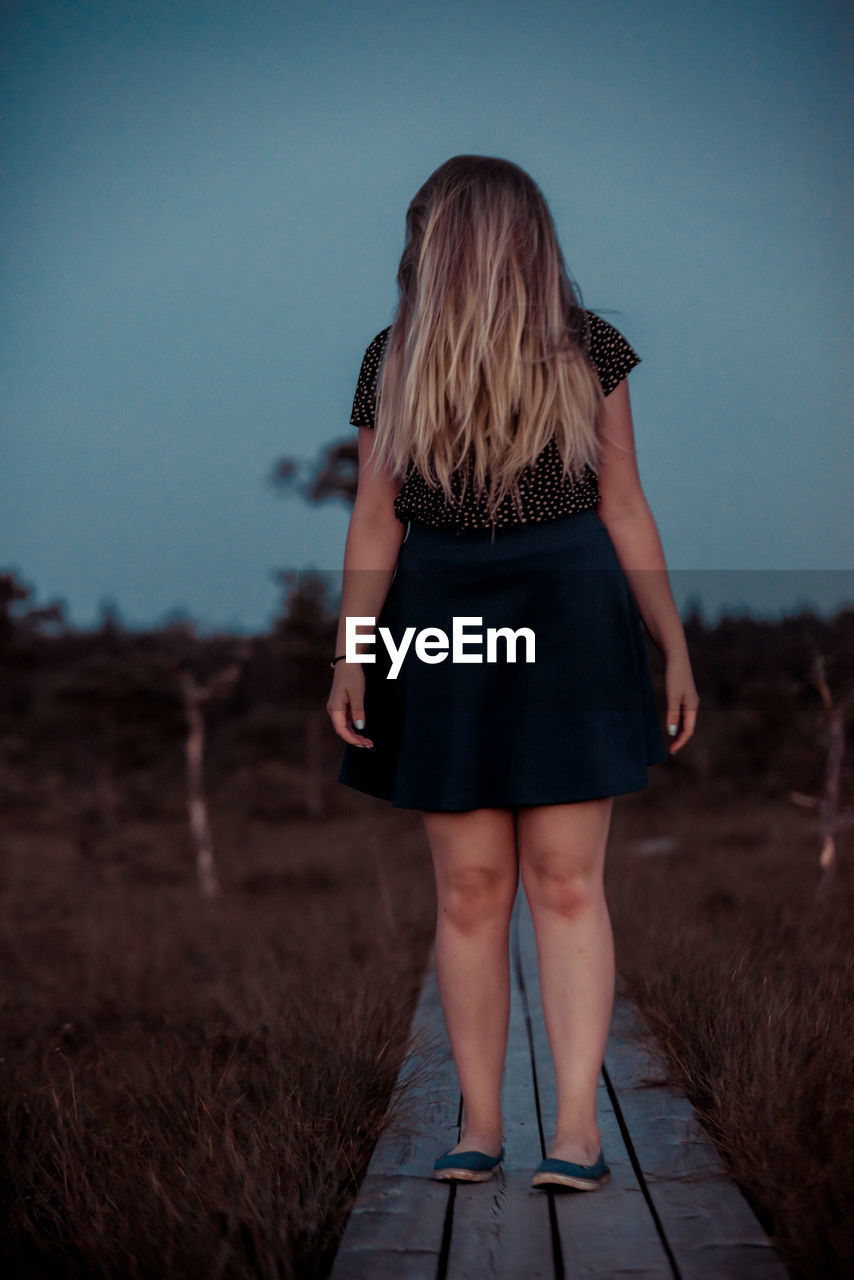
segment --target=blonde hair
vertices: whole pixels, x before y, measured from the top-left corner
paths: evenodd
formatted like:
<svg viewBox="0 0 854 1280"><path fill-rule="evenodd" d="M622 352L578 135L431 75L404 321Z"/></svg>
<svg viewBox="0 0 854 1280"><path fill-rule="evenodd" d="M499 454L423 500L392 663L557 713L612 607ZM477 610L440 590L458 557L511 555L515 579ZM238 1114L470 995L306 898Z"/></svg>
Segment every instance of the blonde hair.
<svg viewBox="0 0 854 1280"><path fill-rule="evenodd" d="M602 397L601 387L585 353L585 317L566 269L548 206L535 182L513 162L489 157L462 155L446 161L428 179L411 202L406 216L406 240L398 271L399 299L378 376L374 458L400 477L414 464L431 487L441 486L449 503L455 500L450 479L455 472L486 501L490 520L508 491L518 505L518 478L556 435L565 474L575 477L586 466L597 470L596 420Z"/></svg>

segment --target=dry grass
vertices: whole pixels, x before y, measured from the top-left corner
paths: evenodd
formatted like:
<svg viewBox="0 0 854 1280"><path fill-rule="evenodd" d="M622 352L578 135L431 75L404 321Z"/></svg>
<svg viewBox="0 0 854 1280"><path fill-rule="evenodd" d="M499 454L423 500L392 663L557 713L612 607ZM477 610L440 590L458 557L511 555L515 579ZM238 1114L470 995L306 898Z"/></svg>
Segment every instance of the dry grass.
<svg viewBox="0 0 854 1280"><path fill-rule="evenodd" d="M854 1276L854 951L850 940L854 909L854 873L849 840L842 842L840 875L831 895L816 899L818 842L816 819L788 803L733 792L726 796L698 792L653 810L621 810L612 832L607 885L620 971L669 1057L673 1081L687 1093L729 1168L797 1277L826 1280ZM642 855L637 842L648 837L672 838L672 850Z"/></svg>
<svg viewBox="0 0 854 1280"><path fill-rule="evenodd" d="M160 818L131 819L82 842L47 814L3 821L0 964L5 977L0 1143L5 1217L0 1252L5 1274L24 1277L321 1277L326 1275L389 1104L433 930L435 889L419 817L342 791L340 812L321 821L253 818L225 788L212 812L225 895L212 907L199 901L180 798L164 799ZM689 1095L730 1170L798 1278L817 1280L854 1274L849 1206L854 1202L852 1021L854 969L850 939L854 884L847 837L840 840L840 879L830 898L815 900L818 846L816 817L781 799L659 777L649 792L617 802L606 877L620 970L670 1058L673 1081Z"/></svg>
<svg viewBox="0 0 854 1280"><path fill-rule="evenodd" d="M341 745L329 728L312 777L324 771L337 816L305 821L306 711L324 705L335 620L323 606L323 577L294 591L286 573L283 611L268 635L255 637L241 679L228 697L209 706L205 775L224 896L212 907L198 900L182 796L184 728L175 674L185 660L201 681L235 660L234 636L202 641L183 623L137 637L108 621L95 633L42 634L41 610L28 611L29 588L0 572L0 964L3 1031L0 1046L0 1263L10 1277L162 1280L324 1277L392 1097L401 1124L407 1101L392 1094L434 926L433 874L419 818L334 786ZM839 699L854 683L854 609L828 622L804 612L779 623L724 618L714 629L690 615L685 627L702 704L699 730L674 769L655 774L650 791L618 800L606 869L619 968L669 1055L674 1081L689 1094L733 1174L800 1280L854 1276L854 1124L854 965L850 937L854 891L850 826L840 834L840 876L832 896L816 902L818 835L815 815L790 805L789 789L817 793L823 786L827 725L810 674L816 652L827 656L830 688ZM841 805L852 808L850 757L843 764ZM663 708L662 666L653 661L659 704Z"/></svg>
<svg viewBox="0 0 854 1280"><path fill-rule="evenodd" d="M432 870L416 815L401 816L369 802L324 823L266 824L214 814L226 891L220 903L208 908L197 898L189 850L180 824L136 824L99 860L84 860L47 824L6 833L2 906L2 963L6 976L0 1149L6 1218L0 1250L5 1275L31 1277L312 1277L326 1274L351 1203L378 1135L398 1070L433 928Z"/></svg>

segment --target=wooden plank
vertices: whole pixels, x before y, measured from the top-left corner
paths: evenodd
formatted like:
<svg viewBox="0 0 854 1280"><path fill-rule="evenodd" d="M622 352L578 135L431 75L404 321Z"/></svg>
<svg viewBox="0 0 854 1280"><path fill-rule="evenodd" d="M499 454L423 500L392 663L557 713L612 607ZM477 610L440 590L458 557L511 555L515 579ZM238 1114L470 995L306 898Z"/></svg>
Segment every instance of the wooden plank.
<svg viewBox="0 0 854 1280"><path fill-rule="evenodd" d="M502 1169L490 1183L457 1186L447 1273L448 1280L517 1280L545 1280L555 1275L547 1198L530 1187L531 1172L542 1157L542 1151L524 1001L511 953L511 996L510 1023L502 1095L504 1122L505 1158ZM515 922L520 903L517 895L511 937L515 932Z"/></svg>
<svg viewBox="0 0 854 1280"><path fill-rule="evenodd" d="M566 1275L596 1280L623 1275L700 1280L746 1275L773 1278L789 1275L742 1195L727 1174L686 1097L665 1084L666 1065L657 1044L619 984L599 1092L598 1111L606 1157L613 1173L609 1184L594 1193L544 1192L530 1188L530 1175L544 1153L537 1104L548 1142L556 1120L556 1087L540 997L534 932L528 904L520 887L511 928L511 1020L503 1094L506 1158L503 1170L489 1183L448 1185L431 1176L435 1154L458 1142L459 1088L442 1017L432 951L412 1026L411 1049L396 1092L402 1102L380 1139L333 1265L332 1280L402 1277L425 1280L441 1273L451 1280L499 1277L529 1280Z"/></svg>
<svg viewBox="0 0 854 1280"><path fill-rule="evenodd" d="M787 1277L789 1270L770 1242L745 1198L729 1175L686 1096L667 1084L667 1064L663 1053L627 994L618 987L604 1069L614 1091L651 1199L679 1269L687 1276L710 1277L750 1276L770 1280Z"/></svg>
<svg viewBox="0 0 854 1280"><path fill-rule="evenodd" d="M459 1137L460 1089L443 1025L432 950L423 985L413 1018L409 1051L399 1077L391 1122L381 1134L357 1200L353 1207L330 1273L330 1280L381 1280L386 1277L432 1280L437 1271L451 1187L433 1178L433 1162L439 1152L455 1145Z"/></svg>
<svg viewBox="0 0 854 1280"><path fill-rule="evenodd" d="M600 1079L597 1108L605 1156L612 1173L609 1182L594 1192L532 1191L533 1195L552 1198L564 1271L574 1279L596 1280L629 1274L654 1280L666 1280L675 1275L630 1158L604 1079ZM557 1116L557 1100L555 1076L541 1004L535 935L527 900L519 906L519 950L533 1037L540 1106L547 1145L553 1133Z"/></svg>

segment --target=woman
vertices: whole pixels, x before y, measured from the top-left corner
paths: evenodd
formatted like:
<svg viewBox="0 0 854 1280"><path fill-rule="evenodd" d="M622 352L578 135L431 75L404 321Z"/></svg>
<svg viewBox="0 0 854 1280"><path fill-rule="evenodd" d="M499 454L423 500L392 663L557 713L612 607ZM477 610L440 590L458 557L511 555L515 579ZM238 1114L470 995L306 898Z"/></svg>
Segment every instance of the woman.
<svg viewBox="0 0 854 1280"><path fill-rule="evenodd" d="M458 155L434 171L409 206L394 323L371 342L362 364L351 421L359 428L359 484L345 548L343 595L327 712L346 745L338 781L421 812L434 864L438 901L435 953L440 999L465 1105L459 1143L435 1161L436 1178L488 1180L504 1156L500 1099L509 1021L509 922L521 872L536 934L543 1005L558 1087L558 1130L532 1184L595 1188L608 1178L596 1115L596 1091L611 1019L615 977L613 939L603 887L603 865L614 796L647 787L647 765L666 762L644 645L644 624L664 658L670 753L680 750L693 733L699 700L659 538L638 475L626 374L639 360L618 330L578 305L546 202L531 178L510 161ZM348 645L347 619L357 619L361 643Z"/></svg>

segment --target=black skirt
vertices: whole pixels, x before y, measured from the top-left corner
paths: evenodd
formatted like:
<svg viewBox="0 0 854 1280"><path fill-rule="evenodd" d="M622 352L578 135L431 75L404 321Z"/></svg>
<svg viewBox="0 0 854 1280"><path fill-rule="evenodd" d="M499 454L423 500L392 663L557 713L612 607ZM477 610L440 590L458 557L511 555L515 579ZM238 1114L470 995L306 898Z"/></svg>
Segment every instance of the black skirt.
<svg viewBox="0 0 854 1280"><path fill-rule="evenodd" d="M372 749L346 745L337 781L402 808L448 811L572 802L643 790L648 784L647 767L670 759L659 723L640 614L608 531L593 508L555 520L487 531L457 531L410 524L383 609L376 623L375 663L365 663L365 735L375 743ZM396 678L391 680L392 660L378 628L387 627L398 648L406 628L416 629ZM418 655L438 657L441 636L416 650L418 632L439 629L449 640L444 660L428 662ZM467 635L456 653L482 661L453 661L454 624ZM500 628L528 628L515 639L515 662ZM489 629L497 632L490 647Z"/></svg>

